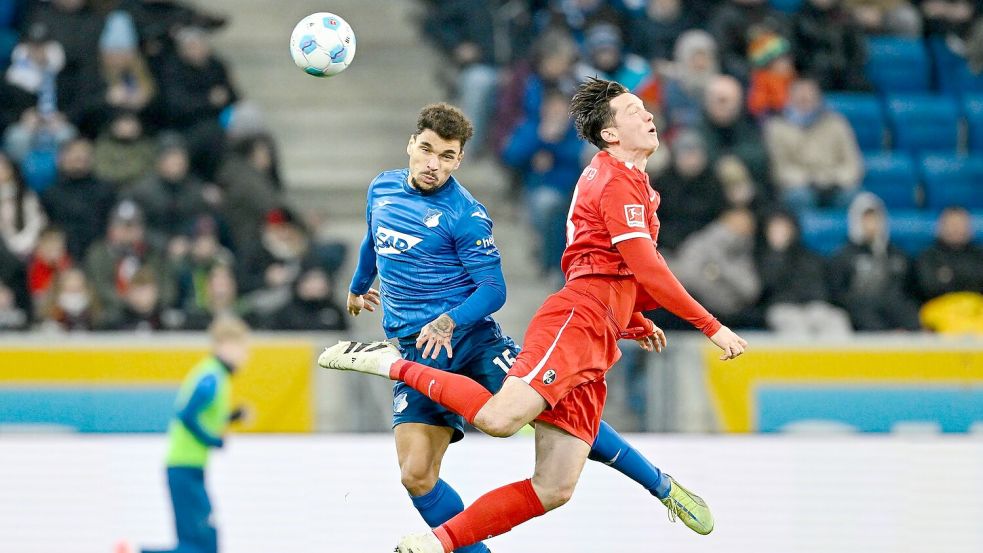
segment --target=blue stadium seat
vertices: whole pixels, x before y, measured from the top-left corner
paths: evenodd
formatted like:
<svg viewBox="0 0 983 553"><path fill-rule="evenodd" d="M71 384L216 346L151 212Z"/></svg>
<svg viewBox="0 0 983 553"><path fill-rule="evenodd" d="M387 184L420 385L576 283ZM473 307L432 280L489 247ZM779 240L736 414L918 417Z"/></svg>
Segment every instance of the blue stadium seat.
<svg viewBox="0 0 983 553"><path fill-rule="evenodd" d="M930 60L924 44L920 39L914 39L898 37L870 37L868 41L868 59L865 70L868 78L878 90L884 93L917 92L924 92L929 90L931 82L931 73Z"/></svg>
<svg viewBox="0 0 983 553"><path fill-rule="evenodd" d="M889 210L890 241L913 257L918 255L933 243L935 237L936 224L938 216L937 212L918 210Z"/></svg>
<svg viewBox="0 0 983 553"><path fill-rule="evenodd" d="M955 153L958 144L959 126L959 111L955 100L948 96L943 96L920 94L899 94L887 97L887 115L891 128L894 149L908 152L912 154L925 153Z"/></svg>
<svg viewBox="0 0 983 553"><path fill-rule="evenodd" d="M773 8L779 11L790 14L797 12L800 8L804 1L805 0L770 0L769 3Z"/></svg>
<svg viewBox="0 0 983 553"><path fill-rule="evenodd" d="M14 26L14 20L17 14L19 0L0 0L0 29L12 29Z"/></svg>
<svg viewBox="0 0 983 553"><path fill-rule="evenodd" d="M806 209L799 214L799 220L802 231L802 241L805 246L822 255L830 255L847 243L848 235L847 214L846 210L836 209Z"/></svg>
<svg viewBox="0 0 983 553"><path fill-rule="evenodd" d="M11 58L11 54L19 39L17 33L13 30L0 28L0 71L4 70L9 66Z"/></svg>
<svg viewBox="0 0 983 553"><path fill-rule="evenodd" d="M962 106L964 115L968 124L968 148L971 154L983 154L983 94L964 96Z"/></svg>
<svg viewBox="0 0 983 553"><path fill-rule="evenodd" d="M866 152L882 150L887 129L886 121L881 104L875 94L850 93L830 93L825 96L827 105L833 110L843 115L849 122L855 133L859 147Z"/></svg>
<svg viewBox="0 0 983 553"><path fill-rule="evenodd" d="M888 209L913 209L918 207L919 193L919 181L914 162L908 154L900 152L865 155L865 175L862 187L880 197Z"/></svg>
<svg viewBox="0 0 983 553"><path fill-rule="evenodd" d="M938 210L954 204L971 209L983 209L983 156L929 155L922 160L922 178L925 185L926 207Z"/></svg>
<svg viewBox="0 0 983 553"><path fill-rule="evenodd" d="M951 50L943 37L931 37L928 41L934 64L936 84L941 92L952 95L960 95L968 93L978 93L983 92L983 74L976 75L970 70L966 59Z"/></svg>

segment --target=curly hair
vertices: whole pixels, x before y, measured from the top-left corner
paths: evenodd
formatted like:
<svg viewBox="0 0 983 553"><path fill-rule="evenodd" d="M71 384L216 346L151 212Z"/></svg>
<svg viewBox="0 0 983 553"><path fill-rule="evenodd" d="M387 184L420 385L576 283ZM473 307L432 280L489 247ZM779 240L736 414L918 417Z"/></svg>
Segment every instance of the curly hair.
<svg viewBox="0 0 983 553"><path fill-rule="evenodd" d="M607 144L601 136L602 129L613 126L615 113L609 102L616 97L629 92L624 86L615 81L609 81L589 76L587 81L579 86L571 101L570 113L573 118L578 135L600 149L606 148Z"/></svg>
<svg viewBox="0 0 983 553"><path fill-rule="evenodd" d="M462 150L465 144L473 135L473 125L459 108L446 103L442 102L427 105L420 112L417 122L416 136L428 129L433 131L444 140L459 140Z"/></svg>

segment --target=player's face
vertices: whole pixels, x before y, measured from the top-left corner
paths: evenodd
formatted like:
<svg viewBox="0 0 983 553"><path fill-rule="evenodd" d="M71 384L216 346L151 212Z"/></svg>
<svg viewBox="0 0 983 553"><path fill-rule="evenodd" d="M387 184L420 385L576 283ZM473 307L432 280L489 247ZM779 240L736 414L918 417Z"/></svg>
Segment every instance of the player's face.
<svg viewBox="0 0 983 553"><path fill-rule="evenodd" d="M610 104L615 113L614 126L601 132L610 132L623 149L631 151L646 151L650 154L658 148L659 142L657 130L653 120L653 115L645 109L642 101L635 94L626 93L618 96L611 100Z"/></svg>
<svg viewBox="0 0 983 553"><path fill-rule="evenodd" d="M452 172L458 168L462 159L462 148L459 140L445 140L432 130L426 129L417 135L411 136L406 150L409 156L410 184L416 189L425 194L431 193L437 190L446 183Z"/></svg>

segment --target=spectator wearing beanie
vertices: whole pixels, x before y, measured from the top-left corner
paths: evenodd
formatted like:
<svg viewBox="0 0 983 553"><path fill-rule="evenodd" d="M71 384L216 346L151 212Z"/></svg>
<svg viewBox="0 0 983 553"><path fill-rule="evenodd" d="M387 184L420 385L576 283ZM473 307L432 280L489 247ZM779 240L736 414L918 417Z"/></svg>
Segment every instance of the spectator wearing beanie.
<svg viewBox="0 0 983 553"><path fill-rule="evenodd" d="M787 103L790 86L796 76L789 42L779 34L765 33L755 38L749 45L748 54L752 67L750 83L748 90L748 110L754 116L760 118L781 112Z"/></svg>

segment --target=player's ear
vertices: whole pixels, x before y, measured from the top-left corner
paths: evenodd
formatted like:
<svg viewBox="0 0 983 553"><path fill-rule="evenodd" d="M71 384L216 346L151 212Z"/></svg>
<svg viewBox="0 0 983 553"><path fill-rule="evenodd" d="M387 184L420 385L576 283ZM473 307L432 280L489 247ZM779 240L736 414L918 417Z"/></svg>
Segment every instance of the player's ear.
<svg viewBox="0 0 983 553"><path fill-rule="evenodd" d="M617 131L614 127L610 127L601 130L601 138L606 142L610 143L614 143L619 140Z"/></svg>
<svg viewBox="0 0 983 553"><path fill-rule="evenodd" d="M411 134L409 138L406 150L407 155L412 155L412 149L415 143L416 136L415 134Z"/></svg>
<svg viewBox="0 0 983 553"><path fill-rule="evenodd" d="M460 166L460 165L463 160L464 154L462 150L461 152L459 152L457 156L457 160L454 167L454 170L457 170Z"/></svg>

